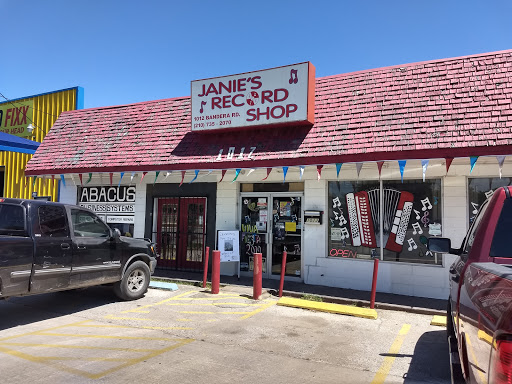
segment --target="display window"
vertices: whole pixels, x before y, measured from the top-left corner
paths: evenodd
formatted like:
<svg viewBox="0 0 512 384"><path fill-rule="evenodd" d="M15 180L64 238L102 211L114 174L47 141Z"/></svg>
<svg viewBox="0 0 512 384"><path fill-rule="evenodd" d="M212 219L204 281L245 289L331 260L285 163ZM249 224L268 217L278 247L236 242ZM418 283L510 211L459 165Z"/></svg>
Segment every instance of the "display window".
<svg viewBox="0 0 512 384"><path fill-rule="evenodd" d="M502 178L468 178L468 211L469 225L471 225L474 220L479 209L486 199L492 196L493 192L499 187L512 185L512 178L506 177Z"/></svg>
<svg viewBox="0 0 512 384"><path fill-rule="evenodd" d="M384 181L381 188L379 181L329 181L328 257L369 259L373 257L381 257L382 248L382 260L389 261L430 264L442 264L441 256L426 249L428 236L442 236L441 209L441 180L433 179L424 181L420 180L390 181ZM383 208L381 213L381 203Z"/></svg>

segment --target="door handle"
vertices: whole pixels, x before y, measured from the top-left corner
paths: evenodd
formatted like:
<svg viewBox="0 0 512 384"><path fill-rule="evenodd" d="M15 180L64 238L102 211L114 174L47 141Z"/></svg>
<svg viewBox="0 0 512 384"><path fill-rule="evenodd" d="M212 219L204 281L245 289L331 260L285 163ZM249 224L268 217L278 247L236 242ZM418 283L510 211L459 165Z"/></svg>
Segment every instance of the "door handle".
<svg viewBox="0 0 512 384"><path fill-rule="evenodd" d="M84 246L77 246L77 249L83 250L87 248Z"/></svg>
<svg viewBox="0 0 512 384"><path fill-rule="evenodd" d="M67 243L62 243L61 245L61 249L70 249L70 245Z"/></svg>

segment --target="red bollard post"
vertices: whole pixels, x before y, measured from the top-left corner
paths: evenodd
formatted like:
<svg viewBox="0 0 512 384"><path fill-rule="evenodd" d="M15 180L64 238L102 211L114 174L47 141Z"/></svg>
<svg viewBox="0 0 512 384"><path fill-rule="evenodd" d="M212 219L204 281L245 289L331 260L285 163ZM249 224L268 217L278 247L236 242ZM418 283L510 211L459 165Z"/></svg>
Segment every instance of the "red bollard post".
<svg viewBox="0 0 512 384"><path fill-rule="evenodd" d="M260 300L262 295L262 253L253 253L254 258L253 279L253 300Z"/></svg>
<svg viewBox="0 0 512 384"><path fill-rule="evenodd" d="M379 259L375 257L374 262L373 279L372 284L371 297L370 308L374 310L375 302L376 291L377 279L378 271Z"/></svg>
<svg viewBox="0 0 512 384"><path fill-rule="evenodd" d="M212 274L211 278L212 282L212 286L211 293L213 294L217 294L219 293L220 281L220 251L216 250L215 249L212 253Z"/></svg>
<svg viewBox="0 0 512 384"><path fill-rule="evenodd" d="M281 273L281 277L279 291L279 297L282 297L283 288L284 284L285 271L286 265L287 252L285 251L284 250L282 258Z"/></svg>
<svg viewBox="0 0 512 384"><path fill-rule="evenodd" d="M204 265L203 282L203 283L202 287L205 288L206 286L207 279L207 275L209 259L209 248L207 245L206 250Z"/></svg>

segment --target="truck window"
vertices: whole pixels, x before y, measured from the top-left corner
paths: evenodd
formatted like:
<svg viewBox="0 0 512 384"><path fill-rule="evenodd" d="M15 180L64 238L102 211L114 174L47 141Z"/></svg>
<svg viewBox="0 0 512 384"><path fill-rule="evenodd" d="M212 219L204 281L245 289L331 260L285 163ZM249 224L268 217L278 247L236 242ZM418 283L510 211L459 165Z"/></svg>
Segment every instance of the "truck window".
<svg viewBox="0 0 512 384"><path fill-rule="evenodd" d="M44 205L39 207L38 211L39 221L40 233L42 237L69 237L69 231L67 223L65 217L66 216L64 208L59 206Z"/></svg>
<svg viewBox="0 0 512 384"><path fill-rule="evenodd" d="M512 258L512 249L510 239L510 229L512 225L512 199L509 198L504 201L504 204L500 216L498 220L491 247L490 254L491 258L492 257Z"/></svg>
<svg viewBox="0 0 512 384"><path fill-rule="evenodd" d="M110 237L110 229L95 215L89 212L76 209L71 209L72 224L74 233L75 236L96 237Z"/></svg>
<svg viewBox="0 0 512 384"><path fill-rule="evenodd" d="M18 205L6 204L0 204L0 235L6 235L23 236L25 232L25 211L23 207Z"/></svg>
<svg viewBox="0 0 512 384"><path fill-rule="evenodd" d="M467 236L466 241L464 248L464 253L467 254L469 253L472 247L475 237L476 233L478 229L482 219L488 206L488 201L490 200L487 200L487 201L483 203L473 223Z"/></svg>

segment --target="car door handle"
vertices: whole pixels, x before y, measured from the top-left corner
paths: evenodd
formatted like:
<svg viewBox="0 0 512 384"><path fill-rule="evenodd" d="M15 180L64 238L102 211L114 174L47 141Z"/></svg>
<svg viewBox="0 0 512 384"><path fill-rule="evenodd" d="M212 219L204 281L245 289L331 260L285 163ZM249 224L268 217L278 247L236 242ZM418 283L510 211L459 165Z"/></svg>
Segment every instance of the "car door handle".
<svg viewBox="0 0 512 384"><path fill-rule="evenodd" d="M62 243L61 245L61 249L70 249L70 245L66 243Z"/></svg>
<svg viewBox="0 0 512 384"><path fill-rule="evenodd" d="M87 248L84 246L77 246L77 249L83 250Z"/></svg>

